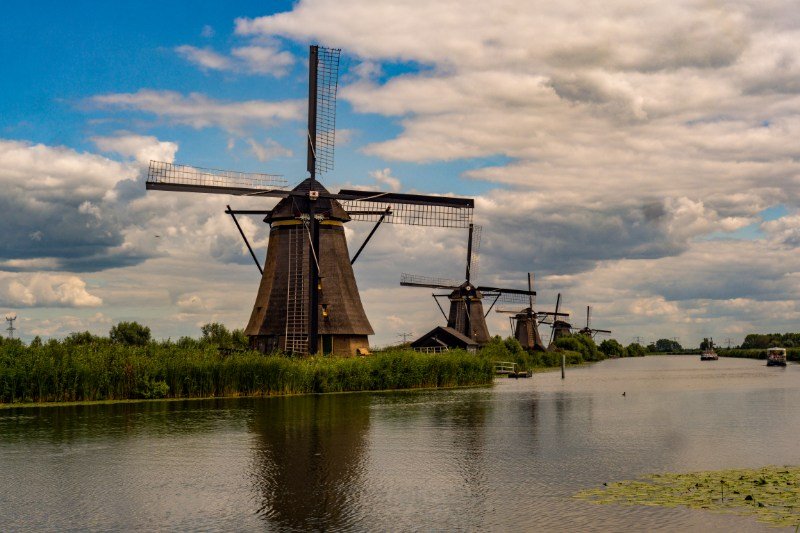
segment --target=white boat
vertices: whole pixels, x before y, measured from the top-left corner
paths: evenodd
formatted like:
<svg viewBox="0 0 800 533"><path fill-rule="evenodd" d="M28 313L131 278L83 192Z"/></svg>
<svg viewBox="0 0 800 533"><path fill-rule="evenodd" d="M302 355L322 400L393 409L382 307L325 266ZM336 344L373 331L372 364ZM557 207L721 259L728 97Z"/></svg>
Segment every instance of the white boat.
<svg viewBox="0 0 800 533"><path fill-rule="evenodd" d="M786 349L778 347L773 347L767 349L767 366L786 366Z"/></svg>

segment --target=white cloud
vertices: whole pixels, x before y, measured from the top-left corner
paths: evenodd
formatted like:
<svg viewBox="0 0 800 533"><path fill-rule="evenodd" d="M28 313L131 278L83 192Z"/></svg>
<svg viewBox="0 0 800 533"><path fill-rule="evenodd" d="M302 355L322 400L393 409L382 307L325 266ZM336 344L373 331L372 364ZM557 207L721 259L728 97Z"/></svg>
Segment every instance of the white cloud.
<svg viewBox="0 0 800 533"><path fill-rule="evenodd" d="M158 91L142 89L135 93L119 93L99 95L89 98L89 103L99 108L136 111L154 114L178 124L185 124L198 129L215 126L232 131L237 131L249 124L264 126L270 126L282 121L300 119L304 112L304 102L297 100L270 102L255 100L236 102L226 102L212 99L202 94L192 93L186 96L173 91Z"/></svg>
<svg viewBox="0 0 800 533"><path fill-rule="evenodd" d="M379 184L387 185L392 192L399 192L401 188L401 181L391 175L391 169L387 168L383 168L385 169L372 171L368 174Z"/></svg>
<svg viewBox="0 0 800 533"><path fill-rule="evenodd" d="M232 48L230 56L223 55L210 48L199 48L188 45L183 45L175 48L176 53L188 61L198 66L205 71L211 70L241 72L251 74L267 74L277 77L284 77L295 63L295 58L289 51L282 51L272 46L251 45Z"/></svg>
<svg viewBox="0 0 800 533"><path fill-rule="evenodd" d="M34 274L12 274L0 272L0 301L3 305L14 307L94 307L102 305L102 299L87 291L85 281L78 277L71 275L38 273Z"/></svg>
<svg viewBox="0 0 800 533"><path fill-rule="evenodd" d="M0 139L0 181L5 187L4 194L8 195L13 190L25 191L40 198L59 198L76 196L104 197L119 181L136 178L137 171L125 165L94 154L80 153L65 147L55 147L21 141Z"/></svg>
<svg viewBox="0 0 800 533"><path fill-rule="evenodd" d="M198 48L187 45L175 47L175 51L182 57L188 61L197 65L204 70L229 70L234 67L230 59L216 52L209 48Z"/></svg>
<svg viewBox="0 0 800 533"><path fill-rule="evenodd" d="M244 70L251 73L266 74L270 74L279 77L286 75L295 62L294 56L290 53L286 51L280 51L273 47L255 46L246 46L232 49L231 54L241 61Z"/></svg>
<svg viewBox="0 0 800 533"><path fill-rule="evenodd" d="M146 166L151 160L169 162L173 162L175 155L178 150L178 144L174 142L162 141L153 136L146 136L121 132L113 136L103 137L95 137L91 139L98 148L103 151L116 153L125 157L130 157Z"/></svg>
<svg viewBox="0 0 800 533"><path fill-rule="evenodd" d="M291 150L283 146L271 139L267 139L262 143L257 142L254 138L248 138L246 141L250 147L250 149L253 154L259 161L264 162L281 157L291 157L293 154Z"/></svg>
<svg viewBox="0 0 800 533"><path fill-rule="evenodd" d="M24 317L20 327L22 334L33 336L36 335L43 337L63 337L74 332L89 331L95 334L102 335L107 335L112 322L110 318L103 314L98 312L93 315L85 317L70 315L63 315L56 318L39 319L27 317Z"/></svg>
<svg viewBox="0 0 800 533"><path fill-rule="evenodd" d="M124 204L130 197L143 194L142 167L138 164L117 162L95 154L77 152L70 149L23 142L0 140L0 183L4 191L0 199L0 222L6 230L6 246L0 249L0 268L8 270L96 270L140 261L151 253L146 249L138 248L126 242L125 227L129 222Z"/></svg>

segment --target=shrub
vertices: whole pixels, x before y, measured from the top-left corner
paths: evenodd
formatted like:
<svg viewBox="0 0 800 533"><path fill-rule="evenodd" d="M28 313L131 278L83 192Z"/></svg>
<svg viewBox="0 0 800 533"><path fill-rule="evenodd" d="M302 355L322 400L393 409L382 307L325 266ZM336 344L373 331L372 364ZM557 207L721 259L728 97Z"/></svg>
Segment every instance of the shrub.
<svg viewBox="0 0 800 533"><path fill-rule="evenodd" d="M599 344L599 349L605 356L610 357L616 356L617 357L624 357L626 354L626 350L617 340L613 339L605 339Z"/></svg>
<svg viewBox="0 0 800 533"><path fill-rule="evenodd" d="M638 357L646 355L647 351L644 347L637 343L630 343L625 349L627 353L627 356L632 357Z"/></svg>
<svg viewBox="0 0 800 533"><path fill-rule="evenodd" d="M112 327L109 333L110 340L114 343L130 346L142 346L147 345L151 338L150 328L142 325L136 322L121 322Z"/></svg>
<svg viewBox="0 0 800 533"><path fill-rule="evenodd" d="M584 361L598 361L603 359L604 357L598 349L593 339L587 335L579 334L561 337L555 342L556 347L566 350L580 353Z"/></svg>

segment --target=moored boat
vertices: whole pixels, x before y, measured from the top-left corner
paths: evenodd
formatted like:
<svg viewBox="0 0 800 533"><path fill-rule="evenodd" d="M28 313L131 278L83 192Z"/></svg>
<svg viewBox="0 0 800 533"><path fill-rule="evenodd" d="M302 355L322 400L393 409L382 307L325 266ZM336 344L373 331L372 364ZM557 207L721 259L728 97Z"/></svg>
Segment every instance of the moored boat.
<svg viewBox="0 0 800 533"><path fill-rule="evenodd" d="M785 348L774 347L767 350L767 366L786 366L786 361L787 361Z"/></svg>

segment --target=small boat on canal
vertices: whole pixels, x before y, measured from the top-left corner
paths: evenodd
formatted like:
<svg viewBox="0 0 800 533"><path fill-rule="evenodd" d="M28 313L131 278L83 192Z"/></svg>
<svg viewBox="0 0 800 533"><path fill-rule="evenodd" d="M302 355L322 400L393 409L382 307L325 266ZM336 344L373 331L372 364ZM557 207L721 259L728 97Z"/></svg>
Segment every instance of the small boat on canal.
<svg viewBox="0 0 800 533"><path fill-rule="evenodd" d="M787 363L786 352L785 348L774 347L767 350L767 366L781 366L785 367Z"/></svg>
<svg viewBox="0 0 800 533"><path fill-rule="evenodd" d="M709 343L708 347L702 351L700 359L702 361L718 360L719 357L715 350L714 351L713 338Z"/></svg>

